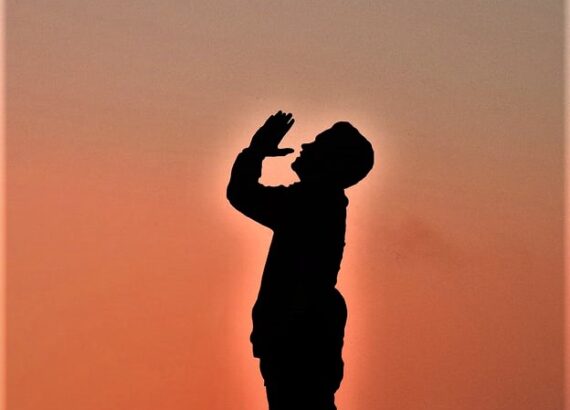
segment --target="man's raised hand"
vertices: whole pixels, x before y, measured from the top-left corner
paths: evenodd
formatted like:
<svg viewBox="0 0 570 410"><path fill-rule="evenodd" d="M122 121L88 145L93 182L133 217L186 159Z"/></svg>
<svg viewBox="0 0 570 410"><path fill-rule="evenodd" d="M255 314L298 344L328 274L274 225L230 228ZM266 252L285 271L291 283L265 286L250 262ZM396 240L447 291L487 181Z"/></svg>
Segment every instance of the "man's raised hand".
<svg viewBox="0 0 570 410"><path fill-rule="evenodd" d="M293 125L294 121L291 113L283 113L282 111L278 111L277 113L269 117L264 124L254 135L249 147L264 156L285 156L295 151L290 148L278 148L279 144L285 135Z"/></svg>

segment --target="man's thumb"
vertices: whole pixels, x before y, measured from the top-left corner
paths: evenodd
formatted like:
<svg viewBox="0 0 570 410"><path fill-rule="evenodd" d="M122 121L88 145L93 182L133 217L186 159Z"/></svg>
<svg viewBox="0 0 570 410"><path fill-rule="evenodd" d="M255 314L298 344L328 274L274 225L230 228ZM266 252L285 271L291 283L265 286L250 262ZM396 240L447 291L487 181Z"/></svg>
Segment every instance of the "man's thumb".
<svg viewBox="0 0 570 410"><path fill-rule="evenodd" d="M278 148L277 150L271 153L271 156L285 156L294 152L294 149L290 148Z"/></svg>

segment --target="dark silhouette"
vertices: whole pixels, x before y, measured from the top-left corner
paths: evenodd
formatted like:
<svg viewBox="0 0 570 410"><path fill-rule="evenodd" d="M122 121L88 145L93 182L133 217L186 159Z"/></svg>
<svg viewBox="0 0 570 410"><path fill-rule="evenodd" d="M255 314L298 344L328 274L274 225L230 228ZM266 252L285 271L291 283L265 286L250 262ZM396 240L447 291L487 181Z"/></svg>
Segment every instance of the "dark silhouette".
<svg viewBox="0 0 570 410"><path fill-rule="evenodd" d="M344 189L358 182L369 172L373 163L373 151L369 142L349 122L339 122L317 136L314 142L302 145L302 150L291 166L301 181L289 186L266 187L258 183L264 157L286 155L294 151L289 148L281 149L277 146L293 124L292 115L279 112L269 117L253 137L250 146L241 152L234 163L226 195L235 208L252 219L272 229L274 233L262 278L258 298L253 309L253 331L251 335L254 356L260 358L260 369L265 382L270 410L335 410L334 395L343 377L343 363L341 355L347 312L343 297L335 287L344 247L346 208L348 204Z"/></svg>

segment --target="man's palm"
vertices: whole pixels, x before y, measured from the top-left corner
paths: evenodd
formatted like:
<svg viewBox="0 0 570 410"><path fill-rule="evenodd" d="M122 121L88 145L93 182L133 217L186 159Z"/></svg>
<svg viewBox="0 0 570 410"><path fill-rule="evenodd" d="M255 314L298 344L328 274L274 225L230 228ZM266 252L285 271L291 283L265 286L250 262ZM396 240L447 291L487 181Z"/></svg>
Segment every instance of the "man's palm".
<svg viewBox="0 0 570 410"><path fill-rule="evenodd" d="M278 148L278 145L292 126L294 122L291 112L287 114L279 111L277 113L269 117L261 128L254 135L251 142L250 147L258 151L266 156L283 156L292 153L294 149L288 148Z"/></svg>

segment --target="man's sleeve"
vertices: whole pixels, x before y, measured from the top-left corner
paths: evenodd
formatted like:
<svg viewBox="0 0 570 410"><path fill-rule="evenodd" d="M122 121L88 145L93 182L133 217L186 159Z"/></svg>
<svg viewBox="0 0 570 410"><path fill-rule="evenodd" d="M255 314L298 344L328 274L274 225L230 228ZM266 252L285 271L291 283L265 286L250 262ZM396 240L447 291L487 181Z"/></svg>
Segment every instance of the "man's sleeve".
<svg viewBox="0 0 570 410"><path fill-rule="evenodd" d="M261 176L262 163L264 156L246 147L237 157L232 169L229 183L227 189L227 197L230 203L238 210L250 218L272 229L278 224L279 219L283 217L283 212L286 202L288 188L283 186L273 187L268 187L261 184L258 181Z"/></svg>

